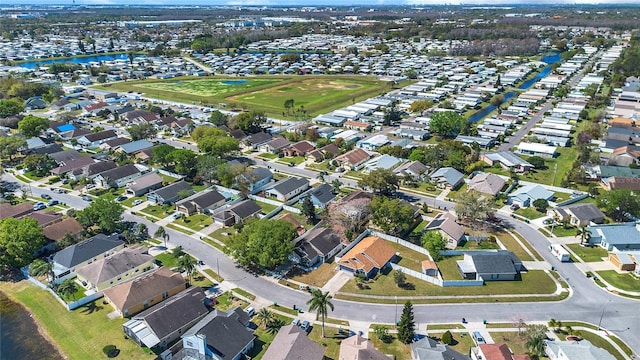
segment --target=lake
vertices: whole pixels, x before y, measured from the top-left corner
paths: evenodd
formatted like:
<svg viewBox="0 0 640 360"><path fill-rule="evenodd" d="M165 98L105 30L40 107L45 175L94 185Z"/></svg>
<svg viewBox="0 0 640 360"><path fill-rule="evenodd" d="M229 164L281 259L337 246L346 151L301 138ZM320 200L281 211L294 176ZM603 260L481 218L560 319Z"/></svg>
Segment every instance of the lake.
<svg viewBox="0 0 640 360"><path fill-rule="evenodd" d="M21 305L10 300L4 293L0 292L0 341L1 345L0 360L30 359L49 360L62 360L63 358L51 344L38 332L38 328L30 313ZM55 303L51 306L61 306Z"/></svg>
<svg viewBox="0 0 640 360"><path fill-rule="evenodd" d="M37 65L43 66L50 65L56 63L64 63L87 64L91 62L111 61L118 60L124 60L128 61L128 54L104 54L102 55L97 55L82 57L65 58L53 59L41 59L29 61L18 64L18 66L30 69L36 69ZM135 55L135 57L145 57L142 55Z"/></svg>

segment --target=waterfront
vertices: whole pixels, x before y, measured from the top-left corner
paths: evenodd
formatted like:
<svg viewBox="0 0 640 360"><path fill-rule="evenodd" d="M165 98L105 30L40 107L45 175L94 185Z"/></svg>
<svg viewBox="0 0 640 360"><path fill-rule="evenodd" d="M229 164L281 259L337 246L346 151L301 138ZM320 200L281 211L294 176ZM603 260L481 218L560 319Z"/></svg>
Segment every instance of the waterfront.
<svg viewBox="0 0 640 360"><path fill-rule="evenodd" d="M80 64L84 65L93 62L99 62L121 60L129 61L129 56L125 52L120 54L107 54L88 56L83 56L66 58L44 59L31 60L29 61L19 63L18 66L30 69L35 69L39 66L45 66L50 65L56 63L69 63ZM144 55L140 55L136 54L135 57L145 57Z"/></svg>
<svg viewBox="0 0 640 360"><path fill-rule="evenodd" d="M39 333L37 324L29 312L25 308L9 299L4 293L0 292L0 360L28 359L51 360L59 360L63 359L51 343Z"/></svg>

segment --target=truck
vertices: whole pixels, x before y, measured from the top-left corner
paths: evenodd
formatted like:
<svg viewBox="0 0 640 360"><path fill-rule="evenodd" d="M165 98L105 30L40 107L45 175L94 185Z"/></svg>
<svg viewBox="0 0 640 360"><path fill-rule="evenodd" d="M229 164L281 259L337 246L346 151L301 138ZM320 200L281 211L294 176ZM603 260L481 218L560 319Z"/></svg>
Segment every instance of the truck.
<svg viewBox="0 0 640 360"><path fill-rule="evenodd" d="M558 259L562 262L569 262L570 260L570 253L559 244L553 244L549 246L549 248L550 252Z"/></svg>

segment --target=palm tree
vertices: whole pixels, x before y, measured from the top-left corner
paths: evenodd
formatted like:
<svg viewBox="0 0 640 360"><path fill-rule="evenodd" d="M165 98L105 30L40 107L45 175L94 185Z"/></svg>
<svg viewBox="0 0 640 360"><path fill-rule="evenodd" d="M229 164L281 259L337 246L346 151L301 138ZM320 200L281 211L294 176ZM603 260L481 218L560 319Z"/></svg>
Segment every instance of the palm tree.
<svg viewBox="0 0 640 360"><path fill-rule="evenodd" d="M58 293L64 298L68 298L73 295L75 300L75 293L78 289L78 285L71 279L65 279L58 287Z"/></svg>
<svg viewBox="0 0 640 360"><path fill-rule="evenodd" d="M329 292L324 293L319 289L315 289L312 293L312 298L307 301L307 303L309 306L309 311L316 311L316 314L322 318L322 337L325 338L324 328L325 322L325 318L327 314L329 307L333 312L334 306L331 302L332 297Z"/></svg>
<svg viewBox="0 0 640 360"><path fill-rule="evenodd" d="M580 237L581 242L579 243L582 245L589 243L591 236L591 231L584 226L582 226L576 230L576 237Z"/></svg>
<svg viewBox="0 0 640 360"><path fill-rule="evenodd" d="M196 260L191 256L187 254L185 254L178 259L178 266L182 272L182 270L184 270L189 278L189 282L191 282L191 277L195 274L196 270Z"/></svg>
<svg viewBox="0 0 640 360"><path fill-rule="evenodd" d="M37 277L46 275L49 282L53 282L54 276L52 263L39 259L35 259L30 266L30 274Z"/></svg>
<svg viewBox="0 0 640 360"><path fill-rule="evenodd" d="M145 224L141 223L139 223L136 227L135 232L138 238L142 240L149 238L148 228Z"/></svg>
<svg viewBox="0 0 640 360"><path fill-rule="evenodd" d="M284 320L280 319L274 319L266 324L266 329L269 334L276 334L282 326L286 325L285 324Z"/></svg>
<svg viewBox="0 0 640 360"><path fill-rule="evenodd" d="M165 250L167 247L167 242L169 238L169 235L161 225L155 232L154 235L154 237L158 238L162 238L164 240L164 244Z"/></svg>
<svg viewBox="0 0 640 360"><path fill-rule="evenodd" d="M256 319L258 320L259 326L265 325L266 329L266 325L273 321L275 317L274 313L268 310L268 308L262 308L256 315Z"/></svg>
<svg viewBox="0 0 640 360"><path fill-rule="evenodd" d="M334 179L331 184L335 189L337 191L342 186L342 182L338 179Z"/></svg>
<svg viewBox="0 0 640 360"><path fill-rule="evenodd" d="M317 180L324 183L325 181L324 175L321 171L320 174L319 172L316 178Z"/></svg>

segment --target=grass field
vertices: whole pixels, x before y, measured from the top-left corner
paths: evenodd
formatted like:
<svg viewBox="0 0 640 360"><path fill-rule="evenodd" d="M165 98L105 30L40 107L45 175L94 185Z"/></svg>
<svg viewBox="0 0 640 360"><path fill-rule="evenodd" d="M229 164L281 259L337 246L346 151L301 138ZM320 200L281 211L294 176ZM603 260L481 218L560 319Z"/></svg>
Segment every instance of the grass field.
<svg viewBox="0 0 640 360"><path fill-rule="evenodd" d="M305 109L307 118L331 111L380 94L388 90L386 82L360 76L295 76L259 76L261 77L231 78L220 77L200 78L189 77L164 80L150 79L139 81L133 81L97 86L99 88L108 90L144 92L146 96L159 99L189 103L208 104L227 103L229 107L263 111L269 116L288 119L294 119L294 111L287 112L284 107L285 100L294 99L295 109Z"/></svg>
<svg viewBox="0 0 640 360"><path fill-rule="evenodd" d="M585 262L597 262L602 261L602 258L606 258L608 256L608 252L604 249L600 247L590 247L582 246L579 244L567 244L568 247L578 256Z"/></svg>
<svg viewBox="0 0 640 360"><path fill-rule="evenodd" d="M606 271L598 271L597 274L605 281L611 285L617 288L622 290L640 292L640 280L634 278L631 274L627 273L622 274L618 273L614 270L608 270Z"/></svg>

